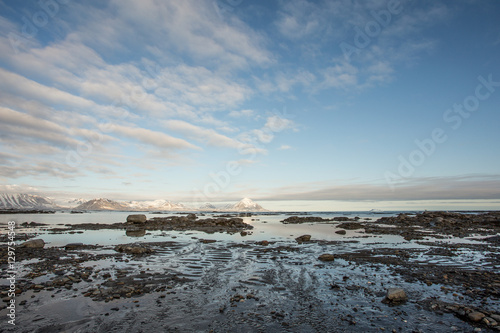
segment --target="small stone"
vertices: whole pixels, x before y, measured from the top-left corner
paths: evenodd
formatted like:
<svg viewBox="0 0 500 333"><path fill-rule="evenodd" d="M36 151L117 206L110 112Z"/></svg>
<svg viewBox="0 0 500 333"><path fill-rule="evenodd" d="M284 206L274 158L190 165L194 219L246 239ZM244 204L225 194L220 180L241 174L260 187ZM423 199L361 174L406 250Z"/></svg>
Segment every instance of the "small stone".
<svg viewBox="0 0 500 333"><path fill-rule="evenodd" d="M338 230L334 232L337 234L344 235L346 235L346 230L340 229L342 230Z"/></svg>
<svg viewBox="0 0 500 333"><path fill-rule="evenodd" d="M386 296L385 301L389 303L401 303L406 301L407 300L407 296L405 292L402 288L388 288Z"/></svg>
<svg viewBox="0 0 500 333"><path fill-rule="evenodd" d="M311 235L303 235L301 236L300 236L294 239L299 243L306 242L310 241L311 237Z"/></svg>
<svg viewBox="0 0 500 333"><path fill-rule="evenodd" d="M470 312L468 315L469 320L473 322L478 322L482 320L485 316L486 315L482 313L477 311L472 311L474 312Z"/></svg>
<svg viewBox="0 0 500 333"><path fill-rule="evenodd" d="M83 246L85 244L81 243L70 243L65 246L65 248L66 250L75 249Z"/></svg>
<svg viewBox="0 0 500 333"><path fill-rule="evenodd" d="M330 262L328 261L333 261L335 260L335 256L332 254L323 254L318 257L318 260L323 261Z"/></svg>

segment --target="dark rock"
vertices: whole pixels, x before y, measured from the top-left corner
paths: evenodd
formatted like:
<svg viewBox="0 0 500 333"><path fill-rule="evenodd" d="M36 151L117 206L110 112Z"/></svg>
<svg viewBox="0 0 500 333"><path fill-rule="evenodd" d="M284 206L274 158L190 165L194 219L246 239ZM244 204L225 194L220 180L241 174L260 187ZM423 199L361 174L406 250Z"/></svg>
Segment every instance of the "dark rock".
<svg viewBox="0 0 500 333"><path fill-rule="evenodd" d="M339 225L338 224L338 228L340 228L350 230L354 230L363 228L363 226L361 223L353 222L345 222L347 223L343 223Z"/></svg>
<svg viewBox="0 0 500 333"><path fill-rule="evenodd" d="M297 224L313 222L327 222L331 220L327 219L324 219L320 217L309 216L303 217L293 216L291 216L281 221L282 223L287 224Z"/></svg>
<svg viewBox="0 0 500 333"><path fill-rule="evenodd" d="M333 261L335 260L335 256L331 254L323 254L318 257L318 260L327 262L329 261Z"/></svg>
<svg viewBox="0 0 500 333"><path fill-rule="evenodd" d="M142 245L136 244L127 244L123 245L118 245L113 249L118 252L123 252L129 254L148 254L153 252L153 250L149 248Z"/></svg>
<svg viewBox="0 0 500 333"><path fill-rule="evenodd" d="M304 235L300 236L294 239L299 243L299 244L303 242L307 242L310 241L311 237L311 235Z"/></svg>
<svg viewBox="0 0 500 333"><path fill-rule="evenodd" d="M336 234L345 235L346 234L346 230L342 230L344 229L335 231Z"/></svg>
<svg viewBox="0 0 500 333"><path fill-rule="evenodd" d="M84 244L82 243L70 243L65 246L66 251L67 250L69 250L79 248L84 246Z"/></svg>

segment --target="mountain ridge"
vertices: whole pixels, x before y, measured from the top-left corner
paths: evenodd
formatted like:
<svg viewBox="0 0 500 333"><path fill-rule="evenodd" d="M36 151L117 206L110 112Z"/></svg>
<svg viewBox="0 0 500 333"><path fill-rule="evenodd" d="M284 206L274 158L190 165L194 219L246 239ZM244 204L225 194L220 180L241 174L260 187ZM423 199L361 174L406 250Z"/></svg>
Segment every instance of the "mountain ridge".
<svg viewBox="0 0 500 333"><path fill-rule="evenodd" d="M63 201L63 205L58 205L50 198L37 195L22 193L0 193L0 209L65 209L84 210L107 211L204 211L208 210L215 211L243 211L247 212L256 211L268 211L249 198L244 198L236 203L220 207L208 202L198 208L190 207L183 204L163 199L148 201L116 201L105 198L96 198L88 200L80 198L76 199L67 199Z"/></svg>

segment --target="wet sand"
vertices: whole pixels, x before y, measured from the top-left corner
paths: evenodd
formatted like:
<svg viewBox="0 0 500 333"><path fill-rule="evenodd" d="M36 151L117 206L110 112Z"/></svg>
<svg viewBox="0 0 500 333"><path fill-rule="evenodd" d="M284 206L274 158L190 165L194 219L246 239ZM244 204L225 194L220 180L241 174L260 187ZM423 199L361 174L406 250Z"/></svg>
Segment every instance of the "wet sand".
<svg viewBox="0 0 500 333"><path fill-rule="evenodd" d="M17 266L16 327L9 326L5 304L0 312L2 331L9 332L356 332L474 332L495 332L500 330L500 280L500 263L498 235L500 231L500 214L479 215L471 214L426 213L421 215L399 216L372 221L355 220L307 221L294 220L298 225L287 226L296 233L288 238L261 233L266 217L255 217L254 229L230 222L232 237L222 238L220 229L191 234L189 222L183 231L175 228L177 236L158 236L154 242L146 234L164 230L157 223L142 237L128 237L123 246L76 244L68 246L46 246L40 249L16 247ZM53 237L63 237L72 232L84 232L71 235L85 239L85 233L109 230L108 224L91 227L76 225L61 227ZM392 304L385 300L388 288L402 288L408 297L406 301ZM27 239L45 227L26 225ZM316 228L331 227L332 237L321 237ZM2 246L2 283L6 278L5 261L6 253ZM293 238L309 231L314 236L299 242ZM125 233L128 226L122 225L111 232ZM323 254L330 254L332 261L319 260ZM8 298L3 290L2 299ZM336 231L346 230L345 235Z"/></svg>

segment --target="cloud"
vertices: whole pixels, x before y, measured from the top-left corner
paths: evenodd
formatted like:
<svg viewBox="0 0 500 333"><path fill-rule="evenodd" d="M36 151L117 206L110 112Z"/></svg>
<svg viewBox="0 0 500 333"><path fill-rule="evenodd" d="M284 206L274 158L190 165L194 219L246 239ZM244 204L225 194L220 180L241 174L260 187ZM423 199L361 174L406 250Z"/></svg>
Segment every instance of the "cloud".
<svg viewBox="0 0 500 333"><path fill-rule="evenodd" d="M288 150L292 149L292 147L288 145L282 145L277 149L280 150Z"/></svg>
<svg viewBox="0 0 500 333"><path fill-rule="evenodd" d="M155 131L148 129L136 127L132 127L110 124L106 124L112 132L124 137L127 139L138 141L142 143L163 149L171 150L184 149L192 149L199 150L202 149L184 140L177 138L171 136L164 133Z"/></svg>
<svg viewBox="0 0 500 333"><path fill-rule="evenodd" d="M273 190L273 194L268 196L265 200L328 200L361 201L373 200L378 201L422 200L489 199L500 199L500 175L465 175L467 176L423 178L405 182L399 184L393 192L386 184L377 184L363 183L344 185L335 185L318 189L318 183L302 184L298 184L293 186L280 188Z"/></svg>
<svg viewBox="0 0 500 333"><path fill-rule="evenodd" d="M206 143L206 144L211 146L220 147L239 148L242 144L241 142L218 133L214 129L209 129L194 125L184 121L176 120L167 120L169 121L164 121L164 125L171 130L179 132L192 139L195 140Z"/></svg>
<svg viewBox="0 0 500 333"><path fill-rule="evenodd" d="M229 114L230 117L237 118L246 117L250 117L254 116L256 112L254 110L246 109L245 110L235 111L231 111Z"/></svg>
<svg viewBox="0 0 500 333"><path fill-rule="evenodd" d="M67 129L55 123L26 114L2 107L0 107L0 127L4 136L7 135L13 137L25 139L28 138L40 140L62 146L70 146L75 147L78 145L79 141L68 136Z"/></svg>
<svg viewBox="0 0 500 333"><path fill-rule="evenodd" d="M236 17L231 17L230 22L223 20L218 15L211 2L201 2L190 0L180 2L172 0L162 1L146 0L139 3L132 0L119 1L115 0L109 2L109 6L99 9L87 6L74 4L75 12L81 17L75 17L76 22L90 21L94 24L79 25L79 31L78 36L86 43L102 50L121 48L125 50L133 50L133 44L139 40L143 46L148 46L150 50L157 50L166 55L176 52L195 60L222 67L233 68L242 68L254 65L261 66L271 63L273 59L272 54L265 47L267 42L263 36L257 33ZM110 17L109 12L116 13Z"/></svg>

